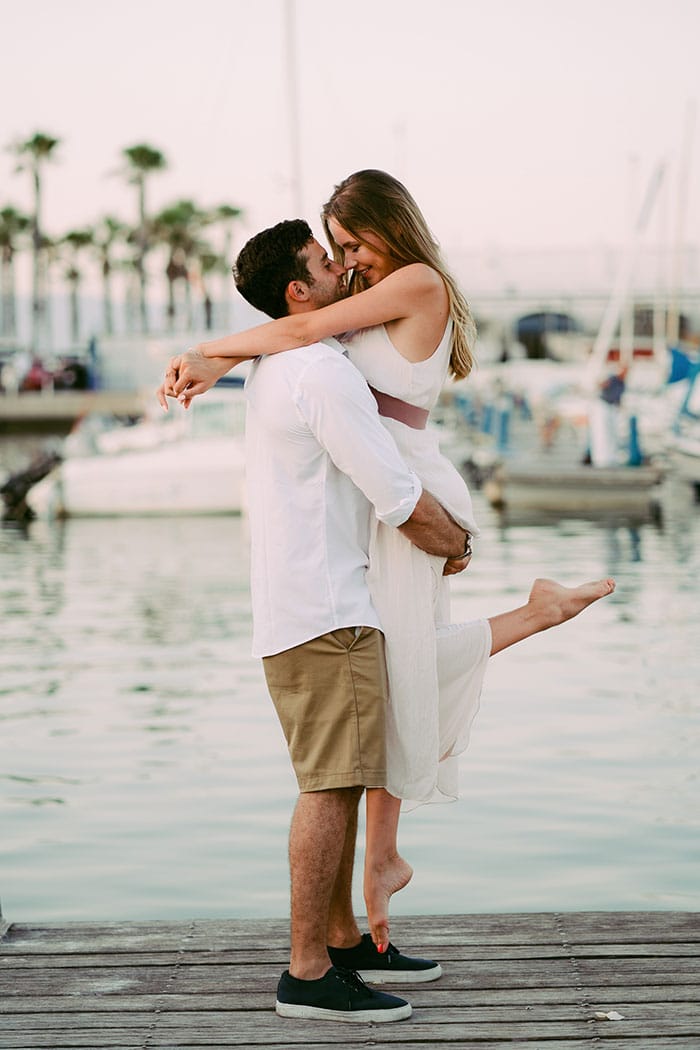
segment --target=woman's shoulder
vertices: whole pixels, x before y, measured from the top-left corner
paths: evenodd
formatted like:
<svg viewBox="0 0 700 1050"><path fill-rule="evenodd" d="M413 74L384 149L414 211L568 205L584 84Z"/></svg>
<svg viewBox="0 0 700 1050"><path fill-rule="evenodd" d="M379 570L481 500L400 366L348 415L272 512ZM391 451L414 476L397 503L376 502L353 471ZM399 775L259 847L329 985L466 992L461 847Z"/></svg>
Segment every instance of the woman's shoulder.
<svg viewBox="0 0 700 1050"><path fill-rule="evenodd" d="M381 283L386 285L386 294L402 296L402 301L409 304L410 314L414 316L422 314L424 310L445 309L449 301L447 289L441 275L429 265L422 262L413 262L401 267L386 277Z"/></svg>
<svg viewBox="0 0 700 1050"><path fill-rule="evenodd" d="M421 286L426 290L439 289L444 289L444 282L440 274L428 264L421 262L414 262L404 265L394 272L389 277L412 283L417 286Z"/></svg>

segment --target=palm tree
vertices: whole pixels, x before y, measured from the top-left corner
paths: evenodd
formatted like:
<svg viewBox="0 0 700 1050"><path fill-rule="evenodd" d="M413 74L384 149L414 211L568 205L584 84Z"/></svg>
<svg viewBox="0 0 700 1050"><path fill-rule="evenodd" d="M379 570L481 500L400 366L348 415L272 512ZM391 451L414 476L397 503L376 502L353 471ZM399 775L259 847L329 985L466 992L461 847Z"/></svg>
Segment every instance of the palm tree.
<svg viewBox="0 0 700 1050"><path fill-rule="evenodd" d="M223 227L224 233L224 240L222 254L229 267L233 266L232 250L234 223L243 216L243 209L227 204L221 204L212 210L211 216L212 221Z"/></svg>
<svg viewBox="0 0 700 1050"><path fill-rule="evenodd" d="M114 330L111 278L115 267L113 255L114 244L126 236L127 228L122 222L111 216L105 216L96 226L94 242L102 275L103 289L103 321L105 334L112 335Z"/></svg>
<svg viewBox="0 0 700 1050"><path fill-rule="evenodd" d="M167 327L171 331L175 328L176 308L176 285L178 281L184 281L185 297L189 325L191 311L190 280L193 270L193 261L197 254L200 244L200 233L208 218L207 214L202 211L190 200L181 200L164 209L156 216L153 222L154 237L168 249L168 259L165 272L168 285Z"/></svg>
<svg viewBox="0 0 700 1050"><path fill-rule="evenodd" d="M222 255L225 264L220 271L222 277L231 276L231 269L234 261L233 256L233 237L235 224L244 214L243 209L227 204L219 204L212 212L212 221L221 226L224 234L223 240ZM232 281L228 280L224 285L226 292L224 299L226 304L227 314L224 320L225 326L230 326L231 322L230 310L231 298L233 287Z"/></svg>
<svg viewBox="0 0 700 1050"><path fill-rule="evenodd" d="M144 333L148 332L147 299L147 282L145 260L149 245L149 231L148 227L145 194L145 185L147 176L152 173L167 168L167 162L164 154L154 147L142 143L123 149L122 154L127 162L127 173L129 181L137 187L138 201L137 255L134 261L139 281L141 326Z"/></svg>
<svg viewBox="0 0 700 1050"><path fill-rule="evenodd" d="M30 228L31 222L30 218L9 205L0 211L0 299L2 303L2 320L0 334L10 340L16 340L16 304L14 258L17 250L18 240Z"/></svg>
<svg viewBox="0 0 700 1050"><path fill-rule="evenodd" d="M139 328L139 300L140 294L137 277L137 267L134 231L129 229L126 235L127 254L116 261L116 270L123 274L125 287L124 302L124 323L126 332L133 335Z"/></svg>
<svg viewBox="0 0 700 1050"><path fill-rule="evenodd" d="M42 277L46 268L42 266L41 257L43 239L42 218L42 166L50 159L61 140L42 132L36 132L30 139L15 144L12 148L19 158L18 170L29 170L33 181L34 199L34 211L32 220L33 269L32 314L32 350L36 351L40 333L46 318L46 287Z"/></svg>
<svg viewBox="0 0 700 1050"><path fill-rule="evenodd" d="M74 345L80 342L80 333L79 289L83 274L79 264L80 260L80 255L85 249L94 245L94 230L85 228L70 231L61 240L61 244L68 246L69 252L68 264L65 275L70 287L71 322L71 337Z"/></svg>
<svg viewBox="0 0 700 1050"><path fill-rule="evenodd" d="M223 275L230 274L230 266L226 256L218 254L206 245L201 245L198 253L199 283L203 298L203 304L206 330L210 331L213 326L213 302L211 297L208 279L210 275L215 274Z"/></svg>

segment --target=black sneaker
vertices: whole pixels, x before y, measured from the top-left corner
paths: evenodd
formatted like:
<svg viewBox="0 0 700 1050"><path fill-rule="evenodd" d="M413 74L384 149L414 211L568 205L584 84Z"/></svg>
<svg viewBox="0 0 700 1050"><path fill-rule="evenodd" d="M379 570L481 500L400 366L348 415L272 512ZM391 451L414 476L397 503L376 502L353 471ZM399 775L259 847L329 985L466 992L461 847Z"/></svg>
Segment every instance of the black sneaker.
<svg viewBox="0 0 700 1050"><path fill-rule="evenodd" d="M364 981L376 983L417 983L434 981L443 974L440 964L430 960L405 956L390 942L386 953L380 953L373 942L370 934L363 934L361 943L351 949L327 948L332 963L338 967L343 967L357 971Z"/></svg>
<svg viewBox="0 0 700 1050"><path fill-rule="evenodd" d="M276 1012L282 1017L311 1018L352 1022L388 1022L401 1020L410 1017L412 1012L411 1005L403 999L368 988L357 973L332 966L324 976L317 980L303 980L292 977L288 970L282 974L278 986Z"/></svg>

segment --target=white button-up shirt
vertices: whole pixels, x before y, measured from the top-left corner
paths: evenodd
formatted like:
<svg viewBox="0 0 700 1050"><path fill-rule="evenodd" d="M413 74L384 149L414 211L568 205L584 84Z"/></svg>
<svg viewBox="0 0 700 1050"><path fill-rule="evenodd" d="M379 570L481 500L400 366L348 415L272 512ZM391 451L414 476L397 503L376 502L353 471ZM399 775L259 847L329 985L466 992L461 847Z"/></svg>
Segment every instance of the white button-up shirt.
<svg viewBox="0 0 700 1050"><path fill-rule="evenodd" d="M381 627L366 584L370 514L395 527L409 519L422 492L419 479L404 463L390 434L379 420L376 403L359 371L350 363L336 339L265 357L254 362L247 380L246 463L251 541L251 586L254 630L253 656L273 655L338 628L363 625Z"/></svg>

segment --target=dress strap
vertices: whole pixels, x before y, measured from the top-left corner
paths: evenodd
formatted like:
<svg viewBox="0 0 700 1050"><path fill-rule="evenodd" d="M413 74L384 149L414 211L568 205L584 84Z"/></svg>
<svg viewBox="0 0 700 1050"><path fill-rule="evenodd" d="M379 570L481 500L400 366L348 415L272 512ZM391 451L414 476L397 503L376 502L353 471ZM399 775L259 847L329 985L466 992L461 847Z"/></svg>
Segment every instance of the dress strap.
<svg viewBox="0 0 700 1050"><path fill-rule="evenodd" d="M370 385L369 388L377 403L380 415L397 420L414 429L422 430L426 428L429 415L428 411L378 390Z"/></svg>

